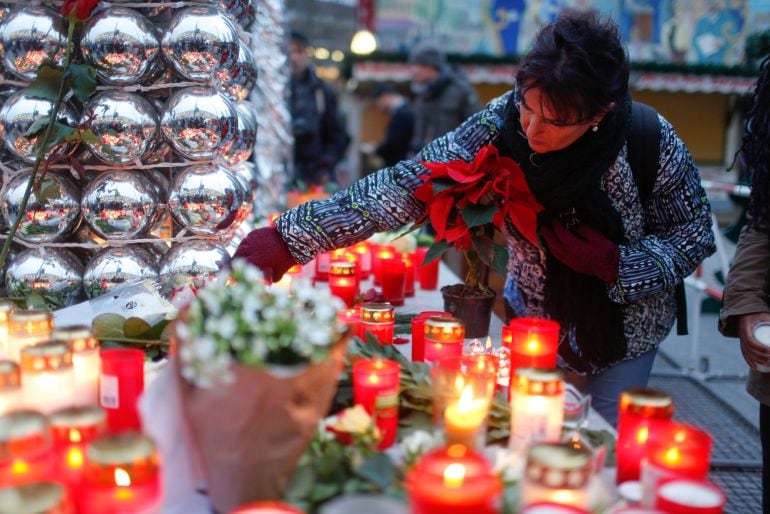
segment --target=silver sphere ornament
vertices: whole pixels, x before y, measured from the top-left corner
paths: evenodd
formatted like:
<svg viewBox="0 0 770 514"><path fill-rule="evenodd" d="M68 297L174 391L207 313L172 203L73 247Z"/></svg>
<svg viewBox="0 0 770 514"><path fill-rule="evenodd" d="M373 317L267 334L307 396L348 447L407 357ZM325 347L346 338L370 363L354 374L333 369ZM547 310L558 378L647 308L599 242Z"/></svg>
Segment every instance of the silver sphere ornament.
<svg viewBox="0 0 770 514"><path fill-rule="evenodd" d="M243 29L248 30L253 23L256 17L256 10L252 1L253 0L218 0L218 7L223 10L240 24Z"/></svg>
<svg viewBox="0 0 770 514"><path fill-rule="evenodd" d="M178 223L196 234L211 234L226 229L233 223L244 199L244 192L239 182L228 170L220 166L202 165L204 166L190 166L177 175L172 183L168 202L170 211Z"/></svg>
<svg viewBox="0 0 770 514"><path fill-rule="evenodd" d="M11 10L0 26L0 50L5 68L13 74L25 80L30 81L36 77L38 68L44 61L51 60L60 66L63 62L65 53L67 29L64 18L51 8L39 6Z"/></svg>
<svg viewBox="0 0 770 514"><path fill-rule="evenodd" d="M169 99L161 118L161 127L163 135L177 153L188 159L199 160L211 159L228 151L238 128L237 114L233 105L223 94L212 88L195 86L183 89Z"/></svg>
<svg viewBox="0 0 770 514"><path fill-rule="evenodd" d="M165 290L172 296L174 292L188 285L198 288L202 287L206 282L215 280L219 271L229 264L230 258L225 249L219 245L204 241L190 241L172 247L162 259L160 269L160 281Z"/></svg>
<svg viewBox="0 0 770 514"><path fill-rule="evenodd" d="M140 173L120 170L113 170L101 174L85 188L81 202L81 209L85 220L97 235L106 239L117 239L122 240L140 238L152 229L155 222L158 208L158 197L156 188Z"/></svg>
<svg viewBox="0 0 770 514"><path fill-rule="evenodd" d="M2 200L2 213L9 225L13 224L21 213L22 219L16 234L23 240L36 243L57 241L70 234L78 224L80 211L80 191L67 177L54 173L48 173L41 183L39 189L31 191L25 211L21 212L20 208L31 172L24 172L14 177L9 183Z"/></svg>
<svg viewBox="0 0 770 514"><path fill-rule="evenodd" d="M247 162L242 162L232 166L227 166L227 169L236 177L245 193L244 200L250 204L254 202L258 185L255 166L251 163Z"/></svg>
<svg viewBox="0 0 770 514"><path fill-rule="evenodd" d="M222 155L222 158L228 166L232 166L249 159L256 145L257 137L257 118L252 104L248 102L242 102L235 105L238 123L232 143Z"/></svg>
<svg viewBox="0 0 770 514"><path fill-rule="evenodd" d="M82 286L83 266L77 257L69 250L57 248L48 248L43 251L36 249L26 250L13 259L7 270L5 280L7 293L13 297L21 297L29 299L32 293L39 295L52 310L78 303L82 295Z"/></svg>
<svg viewBox="0 0 770 514"><path fill-rule="evenodd" d="M104 163L123 166L138 162L153 151L159 137L159 117L151 103L138 94L115 91L109 91L100 94L89 102L81 119L81 124L87 123L96 137L96 141L88 140L87 145L90 151Z"/></svg>
<svg viewBox="0 0 770 514"><path fill-rule="evenodd" d="M230 66L219 71L215 75L215 82L218 88L223 89L230 99L236 102L246 100L255 86L257 79L257 65L252 53L246 43L240 40L238 55L234 63Z"/></svg>
<svg viewBox="0 0 770 514"><path fill-rule="evenodd" d="M121 284L146 279L158 279L158 268L153 257L144 249L135 245L131 246L108 248L101 251L92 258L86 266L83 277L83 287L87 297L92 298L102 295Z"/></svg>
<svg viewBox="0 0 770 514"><path fill-rule="evenodd" d="M116 85L124 85L137 83L150 71L160 51L160 43L151 22L135 10L121 7L113 7L102 11L90 18L84 28L80 41L81 52L86 61L94 68L100 80L106 83Z"/></svg>
<svg viewBox="0 0 770 514"><path fill-rule="evenodd" d="M183 10L175 15L163 36L161 44L164 56L179 74L191 81L211 81L217 72L230 66L238 58L238 28L224 12L214 7L192 7Z"/></svg>
<svg viewBox="0 0 770 514"><path fill-rule="evenodd" d="M45 127L33 135L25 135L36 121L47 118L53 107L54 102L47 100L28 96L26 90L20 90L9 97L0 109L0 139L4 139L6 148L16 157L28 163L33 163L37 157L36 144ZM70 126L74 126L77 120L74 112L67 104L62 104L59 113L59 121ZM47 151L46 158L50 156L51 148ZM60 147L62 152L67 149Z"/></svg>

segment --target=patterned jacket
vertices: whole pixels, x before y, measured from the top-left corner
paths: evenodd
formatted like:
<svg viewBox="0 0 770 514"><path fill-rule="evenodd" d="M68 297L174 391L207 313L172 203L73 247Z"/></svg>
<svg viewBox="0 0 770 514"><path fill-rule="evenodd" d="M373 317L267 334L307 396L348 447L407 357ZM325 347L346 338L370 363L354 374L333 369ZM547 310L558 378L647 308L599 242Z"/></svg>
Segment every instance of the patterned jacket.
<svg viewBox="0 0 770 514"><path fill-rule="evenodd" d="M603 174L602 185L622 219L628 244L620 245L619 277L607 287L608 298L624 305L625 332L628 342L627 359L635 358L657 347L670 331L676 316L675 285L692 272L701 261L715 251L710 206L700 182L700 175L689 153L669 123L661 117L659 172L647 205L643 208L623 147L614 164ZM367 238L376 232L395 229L418 218L423 212L422 204L411 193L421 182L418 176L429 172L418 161L447 162L458 159L470 161L482 146L497 143L503 124L503 112L510 92L495 99L453 131L427 145L414 160L407 160L368 176L326 200L313 201L290 210L279 217L276 226L288 245L293 256L301 263L306 263L320 252L348 245ZM543 310L545 252L522 237L509 222L507 238L510 256L505 291L506 300L517 316L548 317ZM569 337L574 349L574 330L562 330L562 337Z"/></svg>

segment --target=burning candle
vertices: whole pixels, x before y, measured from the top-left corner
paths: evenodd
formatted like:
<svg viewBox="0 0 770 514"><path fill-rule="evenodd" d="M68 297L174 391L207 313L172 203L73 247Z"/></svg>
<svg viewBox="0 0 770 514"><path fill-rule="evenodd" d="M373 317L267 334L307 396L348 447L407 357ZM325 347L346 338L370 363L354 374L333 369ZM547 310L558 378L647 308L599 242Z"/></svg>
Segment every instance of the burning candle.
<svg viewBox="0 0 770 514"><path fill-rule="evenodd" d="M111 433L120 432L126 430L139 430L141 426L137 408L137 401L144 388L144 353L137 349L111 349L101 351L102 365L99 390L100 400L100 405L107 413L108 426Z"/></svg>
<svg viewBox="0 0 770 514"><path fill-rule="evenodd" d="M669 424L673 416L674 410L672 398L666 393L652 389L636 388L623 391L620 395L617 446L617 483L633 480L639 480L641 460L644 456L646 446L650 433L654 432Z"/></svg>
<svg viewBox="0 0 770 514"><path fill-rule="evenodd" d="M356 335L360 335L360 310L357 308L352 308L350 309L346 309L339 311L337 317L338 321L347 325L351 334Z"/></svg>
<svg viewBox="0 0 770 514"><path fill-rule="evenodd" d="M416 267L414 254L406 254L406 253L401 255L405 266L405 297L412 297L415 295Z"/></svg>
<svg viewBox="0 0 770 514"><path fill-rule="evenodd" d="M711 437L705 432L695 427L679 423L672 422L666 426L650 433L646 448L641 470L642 494L642 504L649 507L653 505L655 500L655 492L661 481L674 478L687 478L697 480L705 479L709 469L710 455L712 443Z"/></svg>
<svg viewBox="0 0 770 514"><path fill-rule="evenodd" d="M369 243L365 242L360 242L353 246L352 250L358 257L359 266L361 278L362 280L368 279L372 271L372 255Z"/></svg>
<svg viewBox="0 0 770 514"><path fill-rule="evenodd" d="M24 513L69 514L75 511L68 493L62 485L51 482L34 482L0 489L0 512L7 513Z"/></svg>
<svg viewBox="0 0 770 514"><path fill-rule="evenodd" d="M511 351L511 364L514 371L519 367L540 368L556 368L559 331L559 325L556 321L538 318L514 318L502 330L502 344Z"/></svg>
<svg viewBox="0 0 770 514"><path fill-rule="evenodd" d="M69 346L61 341L48 341L31 346L24 347L21 351L22 386L25 407L45 413L72 406L75 401L75 378L72 360L72 352Z"/></svg>
<svg viewBox="0 0 770 514"><path fill-rule="evenodd" d="M47 418L41 413L30 410L17 410L0 416L0 483L4 486L11 486L26 483L44 481L51 478L52 455L51 450L51 435L50 428Z"/></svg>
<svg viewBox="0 0 770 514"><path fill-rule="evenodd" d="M154 443L148 437L137 433L127 432L95 440L87 446L87 456L79 512L83 514L123 514L158 511L162 500L159 476L159 466Z"/></svg>
<svg viewBox="0 0 770 514"><path fill-rule="evenodd" d="M452 317L430 317L424 321L424 347L425 351L424 358L426 362L435 362L450 357L462 357L465 332L463 323L459 319Z"/></svg>
<svg viewBox="0 0 770 514"><path fill-rule="evenodd" d="M10 317L16 308L14 303L7 301L0 301L0 356L4 355L9 357L9 335Z"/></svg>
<svg viewBox="0 0 770 514"><path fill-rule="evenodd" d="M588 510L583 509L551 502L537 502L526 507L521 510L521 514L590 514Z"/></svg>
<svg viewBox="0 0 770 514"><path fill-rule="evenodd" d="M101 408L90 406L84 407L80 406L60 410L51 414L50 420L54 449L54 467L57 480L67 485L72 492L78 490L82 479L87 444L106 434L106 414Z"/></svg>
<svg viewBox="0 0 770 514"><path fill-rule="evenodd" d="M337 261L331 263L328 274L329 286L331 293L343 300L348 308L352 308L358 295L358 284L355 264L343 261Z"/></svg>
<svg viewBox="0 0 770 514"><path fill-rule="evenodd" d="M429 263L425 263L425 257L429 248L430 247L418 247L415 254L418 268L417 273L421 289L426 290L437 290L439 273L439 265L440 259L437 258Z"/></svg>
<svg viewBox="0 0 770 514"><path fill-rule="evenodd" d="M42 310L16 310L10 315L8 346L8 357L15 361L19 362L21 358L21 351L24 347L48 340L53 326L53 316L50 311Z"/></svg>
<svg viewBox="0 0 770 514"><path fill-rule="evenodd" d="M393 335L394 331L395 315L393 307L390 303L365 303L361 305L360 312L361 319L360 323L361 337L366 342L367 333L371 333L382 345L388 345L393 343Z"/></svg>
<svg viewBox="0 0 770 514"><path fill-rule="evenodd" d="M501 509L501 500L502 484L488 462L480 455L461 445L453 445L426 453L422 458L408 473L405 480L405 487L409 496L412 514L498 514Z"/></svg>
<svg viewBox="0 0 770 514"><path fill-rule="evenodd" d="M686 479L675 479L660 485L656 493L655 508L669 514L722 514L726 502L726 498L723 492L713 484L703 481L697 481Z"/></svg>
<svg viewBox="0 0 770 514"><path fill-rule="evenodd" d="M395 258L396 254L395 247L387 245L379 245L373 250L372 267L372 273L374 277L374 285L379 286L382 282L381 267L382 260Z"/></svg>
<svg viewBox="0 0 770 514"><path fill-rule="evenodd" d="M516 372L511 385L511 425L510 446L513 451L523 451L529 444L541 441L556 441L560 438L564 404L564 381L561 373L556 369L519 368Z"/></svg>
<svg viewBox="0 0 770 514"><path fill-rule="evenodd" d="M425 320L431 317L451 317L450 313L442 311L423 311L411 319L412 362L423 362L425 353L424 336L424 326Z"/></svg>
<svg viewBox="0 0 770 514"><path fill-rule="evenodd" d="M449 403L445 412L445 431L447 444L462 444L474 450L484 446L479 440L479 435L486 419L489 408L489 397L474 397L472 385L467 385L463 388L460 398L455 402Z"/></svg>
<svg viewBox="0 0 770 514"><path fill-rule="evenodd" d="M404 262L400 255L394 255L393 257L380 259L380 270L382 293L386 301L395 306L400 306L404 304L405 296L405 279L406 267Z"/></svg>
<svg viewBox="0 0 770 514"><path fill-rule="evenodd" d="M55 327L52 333L52 339L66 342L74 352L72 357L75 376L75 405L90 406L98 406L99 402L98 394L99 390L99 380L101 368L101 360L99 346L99 342L94 336L89 327L85 326L72 326L68 327Z"/></svg>
<svg viewBox="0 0 770 514"><path fill-rule="evenodd" d="M365 359L354 362L353 367L354 402L363 406L369 414L374 416L376 424L383 436L378 446L381 449L390 447L395 440L398 426L398 398L400 379L400 366L397 362L386 359Z"/></svg>
<svg viewBox="0 0 770 514"><path fill-rule="evenodd" d="M583 448L574 448L568 443L547 442L534 444L528 448L523 483L521 489L523 507L542 502L549 502L561 505L566 505L580 509L588 509L588 490L593 468L591 452Z"/></svg>
<svg viewBox="0 0 770 514"><path fill-rule="evenodd" d="M21 387L21 373L18 364L10 360L4 359L0 361L0 415L22 407L23 403L23 395Z"/></svg>
<svg viewBox="0 0 770 514"><path fill-rule="evenodd" d="M323 252L318 254L317 255L315 261L315 279L318 281L328 281L328 273L330 268L332 256L331 252Z"/></svg>

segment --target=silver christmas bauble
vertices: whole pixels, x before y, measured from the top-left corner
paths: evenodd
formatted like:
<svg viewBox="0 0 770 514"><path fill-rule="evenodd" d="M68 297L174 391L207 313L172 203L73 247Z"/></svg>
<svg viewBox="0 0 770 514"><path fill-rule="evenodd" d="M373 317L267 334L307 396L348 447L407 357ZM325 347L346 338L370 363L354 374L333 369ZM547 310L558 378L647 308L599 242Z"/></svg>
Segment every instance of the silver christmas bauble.
<svg viewBox="0 0 770 514"><path fill-rule="evenodd" d="M155 148L159 134L159 117L152 105L140 95L118 91L108 91L98 95L89 102L81 119L81 124L87 124L96 136L97 141L87 141L88 148L95 156L105 163L115 165L128 165L136 163L146 156Z"/></svg>
<svg viewBox="0 0 770 514"><path fill-rule="evenodd" d="M256 170L252 163L242 162L235 165L228 165L227 168L236 178L239 182L245 194L244 199L247 203L253 203L256 195L256 190L258 186Z"/></svg>
<svg viewBox="0 0 770 514"><path fill-rule="evenodd" d="M9 97L0 109L0 139L4 139L6 148L16 157L28 163L33 163L36 158L36 151L35 146L45 127L41 128L35 135L25 135L34 123L43 118L47 118L53 107L54 102L28 96L26 90L20 90ZM73 110L67 104L62 104L59 113L59 121L71 126L75 125L77 118ZM50 148L46 157L51 154Z"/></svg>
<svg viewBox="0 0 770 514"><path fill-rule="evenodd" d="M219 71L215 75L215 82L218 88L223 89L230 99L236 102L242 101L248 98L256 83L257 79L257 65L252 53L246 43L240 40L238 55L234 63L230 66Z"/></svg>
<svg viewBox="0 0 770 514"><path fill-rule="evenodd" d="M195 160L210 159L227 151L232 143L234 135L238 128L236 111L233 105L223 94L212 88L195 86L183 89L172 96L168 101L161 118L161 127L163 135L177 153L188 159Z"/></svg>
<svg viewBox="0 0 770 514"><path fill-rule="evenodd" d="M218 272L229 264L230 257L222 246L204 241L190 241L178 245L171 248L162 259L160 269L160 281L165 290L172 293L176 290L190 284L198 288L202 287L207 281L215 279Z"/></svg>
<svg viewBox="0 0 770 514"><path fill-rule="evenodd" d="M54 173L48 173L40 184L39 188L31 192L17 232L20 238L35 243L56 241L71 233L78 224L80 211L80 191L67 177ZM19 215L22 201L31 173L23 172L10 181L2 199L2 212L9 225L14 224Z"/></svg>
<svg viewBox="0 0 770 514"><path fill-rule="evenodd" d="M233 142L222 155L222 158L229 167L249 159L255 147L257 138L257 120L253 105L248 102L241 102L235 105L238 122L237 129L234 135Z"/></svg>
<svg viewBox="0 0 770 514"><path fill-rule="evenodd" d="M81 202L81 209L85 220L98 235L107 239L133 239L142 237L152 229L158 207L158 197L156 188L152 185L139 173L131 171L113 170L101 174L85 188Z"/></svg>
<svg viewBox="0 0 770 514"><path fill-rule="evenodd" d="M30 249L21 253L11 261L6 273L5 282L8 295L14 297L21 297L29 299L30 295L34 293L40 296L51 309L56 309L74 304L82 297L82 284L83 268L82 264L74 254L68 250L57 248L46 248L44 252L38 249Z"/></svg>
<svg viewBox="0 0 770 514"><path fill-rule="evenodd" d="M86 61L94 68L100 80L109 84L124 85L137 83L149 72L160 51L160 44L152 23L135 10L121 7L112 7L98 13L90 18L84 28L80 41L81 52Z"/></svg>
<svg viewBox="0 0 770 514"><path fill-rule="evenodd" d="M253 0L218 0L218 6L239 23L242 28L248 30L253 23L256 17L256 10L252 1Z"/></svg>
<svg viewBox="0 0 770 514"><path fill-rule="evenodd" d="M135 245L131 246L108 248L101 251L92 258L86 266L83 277L83 287L87 298L93 298L104 294L120 284L146 279L158 279L158 270L155 259L144 249Z"/></svg>
<svg viewBox="0 0 770 514"><path fill-rule="evenodd" d="M193 81L210 81L218 71L228 68L238 57L238 29L225 12L214 7L192 7L183 10L175 15L162 38L162 50L166 59L181 76Z"/></svg>
<svg viewBox="0 0 770 514"><path fill-rule="evenodd" d="M190 166L177 175L171 185L169 199L169 209L177 222L197 234L210 234L226 229L232 224L244 198L244 193L238 180L222 166L202 165L204 166Z"/></svg>
<svg viewBox="0 0 770 514"><path fill-rule="evenodd" d="M63 63L65 52L67 30L64 18L51 8L39 6L11 10L0 26L0 51L3 55L3 64L7 70L18 77L30 81L36 77L38 68L45 60L52 60L59 65Z"/></svg>

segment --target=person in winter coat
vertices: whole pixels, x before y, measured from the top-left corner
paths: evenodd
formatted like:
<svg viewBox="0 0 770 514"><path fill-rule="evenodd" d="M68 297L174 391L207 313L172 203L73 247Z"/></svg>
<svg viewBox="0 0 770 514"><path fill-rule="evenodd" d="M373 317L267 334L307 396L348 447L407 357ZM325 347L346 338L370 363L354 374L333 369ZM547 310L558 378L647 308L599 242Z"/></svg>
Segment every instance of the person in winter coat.
<svg viewBox="0 0 770 514"><path fill-rule="evenodd" d="M414 159L404 161L368 176L327 200L309 202L282 214L273 228L258 229L246 237L234 256L247 259L277 279L294 263L308 263L316 254L366 239L374 233L398 228L421 217L426 207L413 194L429 171L424 163L471 162L479 151L492 145L519 164L531 192L543 208L537 219L538 240L530 241L511 223L506 224L509 258L504 296L511 315L553 318L561 324L558 366L584 375L595 409L613 425L617 418L617 402L622 389L646 386L659 343L668 335L676 316L675 288L707 256L714 252L710 207L691 156L669 122L656 116L659 145L658 169L650 194L643 203L627 157L627 138L630 125L631 103L628 90L629 63L615 24L592 12L565 11L553 22L542 29L518 69L515 89L495 99L452 131L429 143Z"/></svg>
<svg viewBox="0 0 770 514"><path fill-rule="evenodd" d="M390 116L384 140L375 146L361 148L367 153L373 153L380 157L384 166L392 166L410 156L410 149L414 131L414 114L407 99L396 91L391 84L379 84L374 90L371 95L378 109Z"/></svg>

